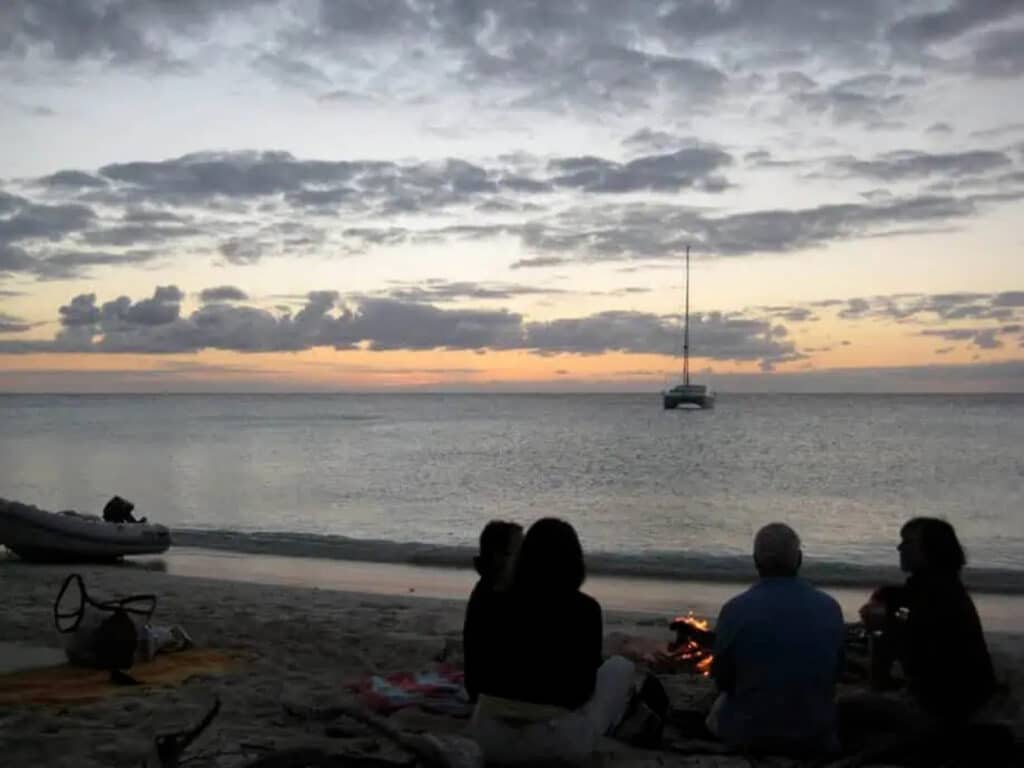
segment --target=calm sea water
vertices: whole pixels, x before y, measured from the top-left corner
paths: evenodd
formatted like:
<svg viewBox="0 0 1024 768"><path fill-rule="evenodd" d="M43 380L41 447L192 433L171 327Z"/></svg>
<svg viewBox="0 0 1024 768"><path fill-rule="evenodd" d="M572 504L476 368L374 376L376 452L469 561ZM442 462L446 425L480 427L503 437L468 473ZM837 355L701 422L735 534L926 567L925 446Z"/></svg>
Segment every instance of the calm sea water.
<svg viewBox="0 0 1024 768"><path fill-rule="evenodd" d="M664 412L656 395L507 396L503 395L174 396L0 396L0 495L50 508L98 512L115 492L136 501L138 513L175 528L313 534L378 540L457 546L472 544L484 522L494 516L528 521L552 513L575 523L588 549L636 559L746 556L755 528L774 519L788 520L802 535L808 557L861 566L893 563L899 524L912 515L932 514L954 521L976 566L1024 571L1024 397L722 396L714 412Z"/></svg>

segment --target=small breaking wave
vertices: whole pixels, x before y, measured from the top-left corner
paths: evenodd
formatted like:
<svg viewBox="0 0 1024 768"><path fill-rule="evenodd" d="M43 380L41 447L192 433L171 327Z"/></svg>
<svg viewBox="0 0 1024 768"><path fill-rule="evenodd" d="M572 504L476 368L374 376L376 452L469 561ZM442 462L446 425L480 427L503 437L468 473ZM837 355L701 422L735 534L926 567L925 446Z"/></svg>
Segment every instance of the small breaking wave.
<svg viewBox="0 0 1024 768"><path fill-rule="evenodd" d="M336 535L272 532L242 532L223 530L175 529L172 534L175 545L242 553L452 568L470 568L475 551L473 547L352 538ZM682 551L671 552L660 551L643 553L588 552L587 569L592 574L627 578L734 583L748 582L755 576L749 556L715 555ZM813 582L833 586L862 586L867 588L883 583L901 582L904 578L896 567L869 563L848 563L807 558L801 574ZM964 580L973 590L1013 594L1024 594L1024 570L1017 570L971 567L965 571Z"/></svg>

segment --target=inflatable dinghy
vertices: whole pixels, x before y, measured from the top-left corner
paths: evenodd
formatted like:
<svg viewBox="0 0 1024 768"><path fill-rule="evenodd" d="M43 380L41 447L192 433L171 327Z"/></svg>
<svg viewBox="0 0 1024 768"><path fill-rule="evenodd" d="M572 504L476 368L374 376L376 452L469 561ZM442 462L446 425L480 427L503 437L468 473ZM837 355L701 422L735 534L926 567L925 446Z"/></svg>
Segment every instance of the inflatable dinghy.
<svg viewBox="0 0 1024 768"><path fill-rule="evenodd" d="M33 506L0 499L0 544L26 560L54 562L103 561L113 560L128 555L150 555L165 552L171 544L170 532L165 526L146 523L109 523L99 517L71 512L52 513Z"/></svg>

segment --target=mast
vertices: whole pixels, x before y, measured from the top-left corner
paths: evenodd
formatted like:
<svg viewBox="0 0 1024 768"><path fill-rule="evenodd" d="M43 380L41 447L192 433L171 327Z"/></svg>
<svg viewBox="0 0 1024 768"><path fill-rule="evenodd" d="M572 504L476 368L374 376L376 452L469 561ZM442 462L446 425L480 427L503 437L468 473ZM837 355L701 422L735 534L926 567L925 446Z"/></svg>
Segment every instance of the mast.
<svg viewBox="0 0 1024 768"><path fill-rule="evenodd" d="M688 243L686 249L685 274L685 293L684 348L684 384L688 386L690 384L689 371L689 285L690 263L690 248Z"/></svg>

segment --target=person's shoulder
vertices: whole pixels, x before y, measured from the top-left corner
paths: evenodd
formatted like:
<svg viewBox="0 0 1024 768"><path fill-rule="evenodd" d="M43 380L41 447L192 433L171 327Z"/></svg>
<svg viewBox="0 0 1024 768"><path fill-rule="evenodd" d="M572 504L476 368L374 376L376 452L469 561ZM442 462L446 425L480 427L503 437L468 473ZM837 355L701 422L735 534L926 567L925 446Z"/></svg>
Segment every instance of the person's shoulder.
<svg viewBox="0 0 1024 768"><path fill-rule="evenodd" d="M594 598L585 592L579 591L575 593L574 601L579 610L587 615L595 615L599 617L602 615L602 609L600 603Z"/></svg>
<svg viewBox="0 0 1024 768"><path fill-rule="evenodd" d="M828 613L842 620L842 610L840 605L834 597L822 589L813 585L808 582L801 580L801 583L816 604L823 613Z"/></svg>
<svg viewBox="0 0 1024 768"><path fill-rule="evenodd" d="M720 616L725 616L734 614L742 611L748 606L758 601L760 597L759 583L756 583L743 591L733 596L723 604L720 610Z"/></svg>
<svg viewBox="0 0 1024 768"><path fill-rule="evenodd" d="M474 587L471 593L468 601L467 610L475 612L486 609L502 600L505 595L497 590L490 584L481 579L477 583Z"/></svg>
<svg viewBox="0 0 1024 768"><path fill-rule="evenodd" d="M485 583L483 579L479 579L475 584L470 594L469 601L470 603L477 602L485 598L493 591L489 585Z"/></svg>

